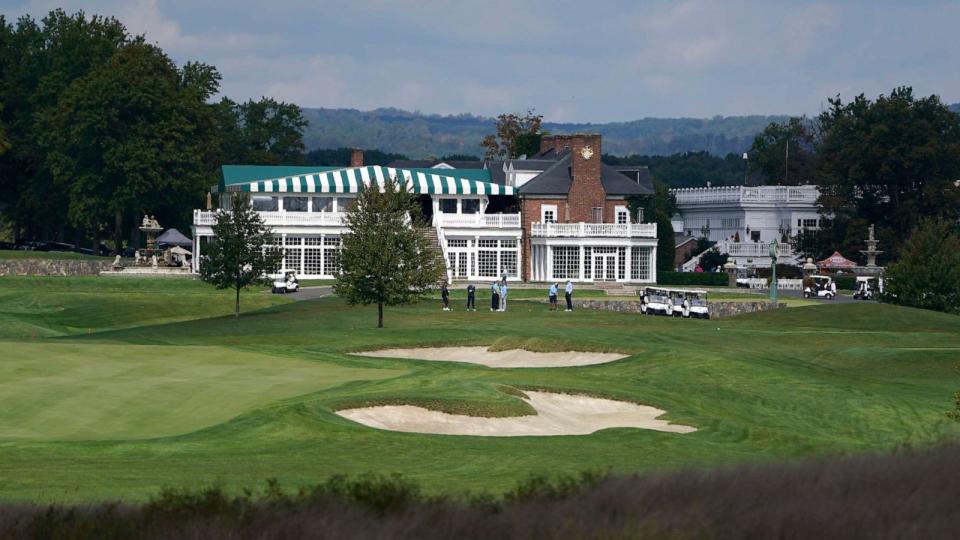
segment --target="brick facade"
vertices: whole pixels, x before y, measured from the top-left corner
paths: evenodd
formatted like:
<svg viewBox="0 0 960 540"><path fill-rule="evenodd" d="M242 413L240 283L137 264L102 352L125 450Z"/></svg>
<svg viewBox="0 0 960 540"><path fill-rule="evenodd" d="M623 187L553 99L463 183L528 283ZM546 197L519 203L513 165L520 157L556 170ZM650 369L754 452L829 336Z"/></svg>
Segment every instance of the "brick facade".
<svg viewBox="0 0 960 540"><path fill-rule="evenodd" d="M541 206L554 204L557 208L557 222L563 223L594 222L594 208L602 208L602 223L616 223L616 206L629 206L625 199L608 199L601 180L602 155L601 136L597 134L577 134L545 136L541 138L540 152L553 148L558 153L566 149L571 151L571 187L566 197L552 198L523 198L521 204L521 223L523 230L522 276L524 280L530 279L531 223L541 221ZM583 156L582 151L587 146L593 152L588 159Z"/></svg>
<svg viewBox="0 0 960 540"><path fill-rule="evenodd" d="M576 135L571 138L570 145L571 155L572 181L568 197L571 222L594 222L593 209L598 207L603 209L606 205L606 195L601 180L601 140L599 135ZM582 154L582 150L588 147L593 152L588 160ZM613 221L604 216L603 221L608 222Z"/></svg>
<svg viewBox="0 0 960 540"><path fill-rule="evenodd" d="M539 199L523 199L520 206L522 234L521 276L524 281L529 281L530 277L531 237L531 224L537 222L541 222L541 211L543 205L553 205L557 207L557 222L565 222L564 213L567 203L566 198L541 198Z"/></svg>

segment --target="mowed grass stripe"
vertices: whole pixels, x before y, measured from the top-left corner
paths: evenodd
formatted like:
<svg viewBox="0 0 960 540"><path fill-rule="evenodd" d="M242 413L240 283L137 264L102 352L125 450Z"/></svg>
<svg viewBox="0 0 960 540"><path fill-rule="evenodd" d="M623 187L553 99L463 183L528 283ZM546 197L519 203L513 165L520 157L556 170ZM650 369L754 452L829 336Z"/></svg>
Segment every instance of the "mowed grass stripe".
<svg viewBox="0 0 960 540"><path fill-rule="evenodd" d="M351 368L324 363L238 351L220 347L178 346L83 345L59 343L40 344L0 342L5 354L0 366L0 428L0 440L139 439L183 434L228 420L244 412L291 397L326 389L351 381L393 377L403 374L402 370Z"/></svg>
<svg viewBox="0 0 960 540"><path fill-rule="evenodd" d="M6 388L26 387L14 401L20 420L2 403L0 424L21 428L46 425L29 419L57 407L58 400L89 400L98 393L119 392L113 401L126 404L62 408L49 429L109 428L125 435L48 440L38 435L0 442L0 499L63 500L144 499L164 486L198 486L218 482L232 489L255 486L274 476L286 487L309 485L332 474L401 473L423 483L429 491L501 490L532 474L574 474L587 469L631 472L848 452L881 451L903 444L922 445L960 436L960 427L944 415L960 382L953 372L960 335L958 317L875 304L821 305L721 320L695 321L583 310L550 314L543 302L512 301L508 313L475 312L441 312L436 300L386 310L386 329L375 329L375 307L352 307L336 298L263 307L234 318L202 305L220 294L200 284L187 284L175 294L154 283L112 285L109 280L79 280L78 291L99 296L80 307L68 288L39 280L28 310L17 302L23 292L0 284L0 311L16 324L27 324L23 315L48 310L34 320L51 326L74 326L82 307L96 323L90 334L22 341L26 363L3 374L13 378ZM665 409L669 420L699 428L688 436L632 429L617 429L576 437L496 438L404 434L371 429L334 415L336 409L364 403L415 403L432 408L481 415L523 415L527 408L512 394L516 388L557 390L632 401ZM433 345L523 346L539 350L613 350L631 357L597 366L545 369L492 369L474 365L348 356L354 350ZM119 305L150 304L163 295L176 298L169 315L185 320L161 325ZM240 399L233 413L195 423L189 411L233 407L231 399L206 395L260 394L263 400ZM137 430L157 429L160 414L171 412L168 436L136 436ZM143 348L162 360L142 363L129 353ZM166 374L163 362L181 358L180 372ZM70 358L64 365L41 362L52 354ZM137 400L157 403L153 411L137 407ZM341 370L370 374L337 377Z"/></svg>

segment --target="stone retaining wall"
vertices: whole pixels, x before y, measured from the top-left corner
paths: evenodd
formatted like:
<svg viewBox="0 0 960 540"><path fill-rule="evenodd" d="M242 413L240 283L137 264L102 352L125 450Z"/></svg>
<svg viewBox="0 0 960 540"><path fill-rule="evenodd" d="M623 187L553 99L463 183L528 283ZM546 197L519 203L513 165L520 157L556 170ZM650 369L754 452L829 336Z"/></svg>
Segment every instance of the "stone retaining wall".
<svg viewBox="0 0 960 540"><path fill-rule="evenodd" d="M763 301L710 301L709 306L711 318L731 317L748 313L778 309L782 309L787 306L781 303L776 305ZM573 301L575 308L592 309L619 312L629 312L640 313L640 300L624 300L587 299Z"/></svg>
<svg viewBox="0 0 960 540"><path fill-rule="evenodd" d="M0 260L0 276L96 276L102 271L111 269L112 260L36 259L12 259L10 260Z"/></svg>

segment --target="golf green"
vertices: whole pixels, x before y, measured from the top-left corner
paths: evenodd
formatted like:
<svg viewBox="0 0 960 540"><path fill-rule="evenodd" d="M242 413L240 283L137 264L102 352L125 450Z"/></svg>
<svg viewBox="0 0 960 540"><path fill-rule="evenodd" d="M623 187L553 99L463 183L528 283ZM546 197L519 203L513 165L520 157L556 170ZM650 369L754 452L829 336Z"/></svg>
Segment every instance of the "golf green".
<svg viewBox="0 0 960 540"><path fill-rule="evenodd" d="M259 486L272 477L288 488L318 482L333 474L402 473L435 492L500 491L529 476L599 470L630 472L843 453L883 451L901 445L927 445L960 436L960 426L945 416L960 382L953 369L960 360L960 320L955 316L875 304L815 305L712 321L684 320L595 311L548 312L545 303L514 300L508 313L440 311L435 301L387 309L384 329L375 329L375 307L352 307L336 297L295 303L257 290L244 294L242 316L230 317L231 294L194 281L113 280L98 278L1 278L0 289L0 499L45 501L142 500L166 486L195 487L217 483L233 489ZM621 427L581 436L500 438L409 434L370 429L333 414L336 409L374 404L411 404L453 413L498 416L530 413L516 389L543 389L632 401L666 410L665 419L698 428L687 435ZM622 360L593 366L535 369L496 369L468 364L350 356L349 351L442 344L517 347L538 351L616 351L630 356Z"/></svg>

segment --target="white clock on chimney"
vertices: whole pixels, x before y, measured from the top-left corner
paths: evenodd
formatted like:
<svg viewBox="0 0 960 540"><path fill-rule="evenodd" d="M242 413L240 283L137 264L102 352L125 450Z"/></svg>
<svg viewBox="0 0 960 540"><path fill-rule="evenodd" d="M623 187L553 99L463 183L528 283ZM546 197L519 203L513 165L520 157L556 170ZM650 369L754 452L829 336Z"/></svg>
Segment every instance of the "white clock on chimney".
<svg viewBox="0 0 960 540"><path fill-rule="evenodd" d="M594 152L590 146L584 146L580 151L580 153L583 158L583 159L588 160L593 156Z"/></svg>

